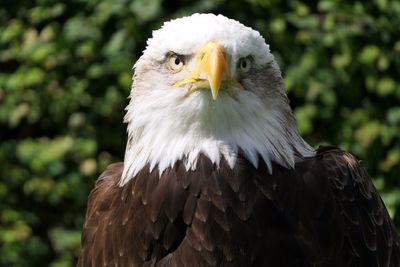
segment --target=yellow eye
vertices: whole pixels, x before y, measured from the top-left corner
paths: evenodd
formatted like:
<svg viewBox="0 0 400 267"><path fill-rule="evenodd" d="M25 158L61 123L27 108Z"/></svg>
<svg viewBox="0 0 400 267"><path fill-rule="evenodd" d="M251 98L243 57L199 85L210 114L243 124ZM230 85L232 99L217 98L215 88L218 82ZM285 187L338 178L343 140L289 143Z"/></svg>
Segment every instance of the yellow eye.
<svg viewBox="0 0 400 267"><path fill-rule="evenodd" d="M251 57L244 57L239 60L239 67L242 73L246 73L250 70L252 65L252 61Z"/></svg>
<svg viewBox="0 0 400 267"><path fill-rule="evenodd" d="M168 58L167 62L169 70L174 73L181 71L183 69L184 65L184 57L180 55L172 53Z"/></svg>

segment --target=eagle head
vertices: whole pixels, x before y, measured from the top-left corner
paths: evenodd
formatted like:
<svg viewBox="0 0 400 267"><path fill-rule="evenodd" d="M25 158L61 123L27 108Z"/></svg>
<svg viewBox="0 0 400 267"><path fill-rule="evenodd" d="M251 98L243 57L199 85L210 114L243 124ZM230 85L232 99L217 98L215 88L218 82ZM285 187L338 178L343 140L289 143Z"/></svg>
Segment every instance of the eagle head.
<svg viewBox="0 0 400 267"><path fill-rule="evenodd" d="M160 175L178 161L182 161L188 171L196 169L197 159L201 154L209 158L217 168L223 159L233 168L239 155L245 158L257 168L259 161L264 160L272 173L271 163L275 162L287 168L293 168L295 161L314 154L314 150L300 137L285 92L280 70L263 37L256 31L222 15L206 14L195 14L167 22L147 41L147 46L142 55L136 63L130 100L124 120L128 125L128 140L124 162L124 169L120 186L135 177L141 169L149 167L151 171L158 169Z"/></svg>

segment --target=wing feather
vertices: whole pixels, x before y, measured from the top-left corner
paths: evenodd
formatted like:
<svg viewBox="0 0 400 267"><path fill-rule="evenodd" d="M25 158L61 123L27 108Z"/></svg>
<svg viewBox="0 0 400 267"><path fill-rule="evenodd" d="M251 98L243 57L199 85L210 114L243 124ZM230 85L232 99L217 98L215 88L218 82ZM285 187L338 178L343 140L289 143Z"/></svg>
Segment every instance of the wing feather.
<svg viewBox="0 0 400 267"><path fill-rule="evenodd" d="M344 246L343 250L353 251L353 256L357 262L364 263L368 266L399 266L394 263L399 256L400 250L398 245L399 239L394 226L379 195L365 169L360 165L360 161L350 154L338 149L332 148L321 148L319 153L323 160L329 174L330 185L335 198L338 210L336 217L343 221L342 228L348 241L348 246Z"/></svg>

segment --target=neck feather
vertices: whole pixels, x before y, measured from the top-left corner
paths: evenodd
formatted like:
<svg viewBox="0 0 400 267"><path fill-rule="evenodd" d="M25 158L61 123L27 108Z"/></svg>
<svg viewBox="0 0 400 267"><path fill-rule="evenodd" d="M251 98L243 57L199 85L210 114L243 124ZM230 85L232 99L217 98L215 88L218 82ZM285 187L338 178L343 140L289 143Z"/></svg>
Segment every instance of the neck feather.
<svg viewBox="0 0 400 267"><path fill-rule="evenodd" d="M181 92L174 90L167 91L163 89L153 89L151 95L132 95L125 119L128 124L128 140L124 162L124 169L120 182L121 187L137 175L140 170L149 164L151 172L156 166L161 174L167 169L172 167L178 161L184 161L187 171L196 170L197 160L201 154L209 158L218 168L223 157L232 169L235 165L238 153L245 157L257 168L259 157L266 163L272 173L271 163L275 162L287 168L294 168L294 163L304 157L315 155L314 151L299 135L290 109L286 100L278 101L280 105L276 104L266 105L250 92L241 92L235 99L222 92L216 101L210 101L211 97L209 92L201 91L184 98Z"/></svg>

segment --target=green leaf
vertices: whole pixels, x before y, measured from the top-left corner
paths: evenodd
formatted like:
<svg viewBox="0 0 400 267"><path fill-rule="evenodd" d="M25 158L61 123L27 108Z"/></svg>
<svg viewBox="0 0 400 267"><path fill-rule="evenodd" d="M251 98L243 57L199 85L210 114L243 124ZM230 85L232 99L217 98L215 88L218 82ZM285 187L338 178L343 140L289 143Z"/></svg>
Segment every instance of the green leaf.
<svg viewBox="0 0 400 267"><path fill-rule="evenodd" d="M132 11L135 15L137 20L143 23L150 20L154 19L161 11L161 0L135 0L137 1L132 1L132 3L130 7Z"/></svg>

